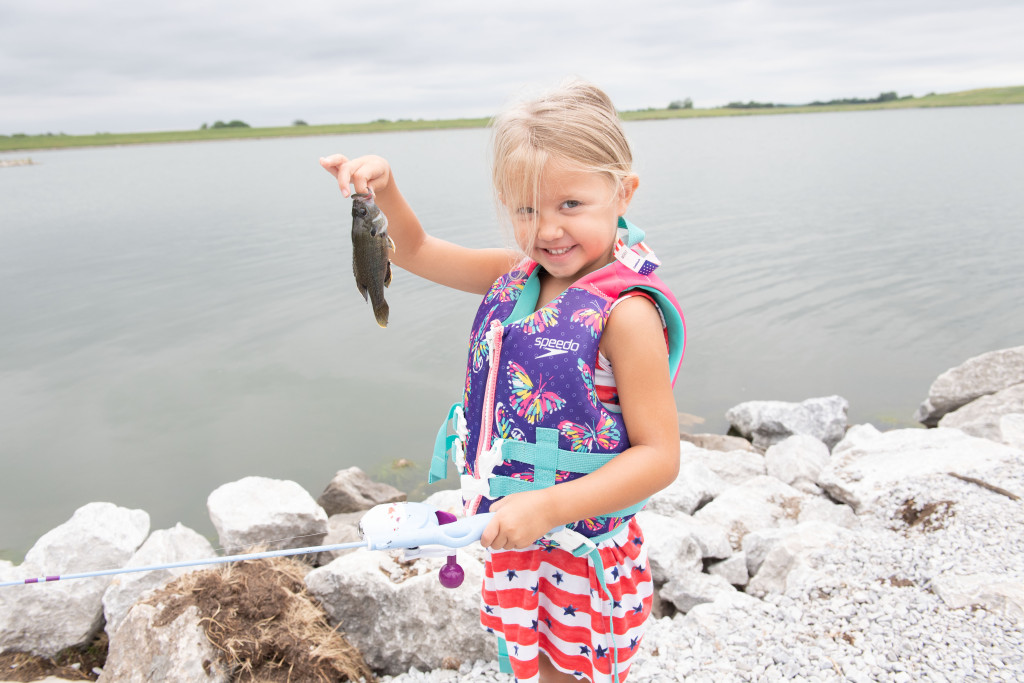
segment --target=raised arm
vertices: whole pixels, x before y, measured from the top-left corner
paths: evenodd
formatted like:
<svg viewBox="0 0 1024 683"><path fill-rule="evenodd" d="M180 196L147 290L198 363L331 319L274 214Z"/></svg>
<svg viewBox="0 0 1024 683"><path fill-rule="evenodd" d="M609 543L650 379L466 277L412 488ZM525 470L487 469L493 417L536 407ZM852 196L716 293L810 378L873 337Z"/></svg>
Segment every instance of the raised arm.
<svg viewBox="0 0 1024 683"><path fill-rule="evenodd" d="M515 264L516 254L508 249L470 249L429 235L399 190L388 162L379 156L365 156L350 160L339 153L319 159L321 166L336 177L342 196L349 197L351 193L350 186L358 193L373 192L376 203L388 219L388 234L395 241L396 249L390 253L391 261L405 270L440 284L464 291L481 294L485 293L496 278L510 269Z"/></svg>

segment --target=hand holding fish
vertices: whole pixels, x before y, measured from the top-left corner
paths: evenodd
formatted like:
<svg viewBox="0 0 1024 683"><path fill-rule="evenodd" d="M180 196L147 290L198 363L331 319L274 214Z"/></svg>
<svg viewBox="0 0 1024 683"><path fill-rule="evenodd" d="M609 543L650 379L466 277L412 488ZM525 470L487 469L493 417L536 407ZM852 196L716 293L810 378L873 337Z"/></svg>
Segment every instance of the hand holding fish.
<svg viewBox="0 0 1024 683"><path fill-rule="evenodd" d="M320 163L322 167L336 177L343 196L349 197L351 193L350 186L354 186L355 192L361 194L371 194L382 191L390 184L392 176L390 166L386 160L381 157L372 155L360 157L351 160L340 154L334 154L326 157L320 157Z"/></svg>

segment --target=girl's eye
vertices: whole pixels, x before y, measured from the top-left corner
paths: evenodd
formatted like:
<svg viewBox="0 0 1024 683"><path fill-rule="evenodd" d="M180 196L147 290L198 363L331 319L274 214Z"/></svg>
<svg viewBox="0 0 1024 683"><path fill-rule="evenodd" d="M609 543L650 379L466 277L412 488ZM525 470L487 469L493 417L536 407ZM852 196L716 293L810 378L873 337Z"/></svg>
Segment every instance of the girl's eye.
<svg viewBox="0 0 1024 683"><path fill-rule="evenodd" d="M562 205L563 208L570 209L579 207L581 204L581 202L577 200L566 200Z"/></svg>
<svg viewBox="0 0 1024 683"><path fill-rule="evenodd" d="M523 216L531 215L534 211L533 207L521 207L516 209L516 213Z"/></svg>

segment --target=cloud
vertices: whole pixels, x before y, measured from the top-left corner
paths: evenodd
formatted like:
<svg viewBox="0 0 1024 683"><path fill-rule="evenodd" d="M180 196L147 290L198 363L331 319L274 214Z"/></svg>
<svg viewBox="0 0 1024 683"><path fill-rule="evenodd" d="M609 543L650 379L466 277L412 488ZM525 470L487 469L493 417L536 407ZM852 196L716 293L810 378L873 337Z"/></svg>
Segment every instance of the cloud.
<svg viewBox="0 0 1024 683"><path fill-rule="evenodd" d="M216 119L240 118L256 125L286 125L298 117L313 123L489 115L522 88L580 74L605 86L621 109L661 106L688 95L700 106L715 106L739 99L796 103L835 97L870 96L889 89L911 94L1024 83L1024 46L1015 29L1024 24L1024 5L1013 0L950 1L731 0L682 3L662 0L627 5L601 0L523 0L513 4L453 0L443 3L384 2L360 6L325 0L143 3L120 0L41 0L0 5L0 133L62 131L73 133L191 128Z"/></svg>

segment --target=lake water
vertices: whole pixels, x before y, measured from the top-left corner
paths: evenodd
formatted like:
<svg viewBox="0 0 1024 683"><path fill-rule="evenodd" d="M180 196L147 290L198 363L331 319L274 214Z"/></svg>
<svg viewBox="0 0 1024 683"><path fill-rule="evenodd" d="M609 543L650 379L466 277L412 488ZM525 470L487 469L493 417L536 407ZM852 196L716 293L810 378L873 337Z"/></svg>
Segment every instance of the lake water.
<svg viewBox="0 0 1024 683"><path fill-rule="evenodd" d="M296 480L316 497L338 469L356 465L419 496L434 434L448 404L460 395L466 338L478 298L423 282L397 268L390 292L391 325L380 330L352 282L349 205L317 163L320 155L377 153L390 158L403 190L431 232L474 247L502 243L488 187L487 130L465 130L33 152L37 165L0 170L0 557L18 561L35 539L88 501L105 500L150 512L154 530L182 522L212 537L205 499L220 484L253 475ZM628 124L642 184L629 215L665 263L660 273L675 291L687 316L689 343L676 391L679 411L705 420L687 430L723 433L727 408L753 398L791 401L839 393L850 401L850 422L905 427L937 374L975 354L1024 343L1024 273L1024 106L637 122ZM404 470L390 465L402 457L416 464Z"/></svg>

